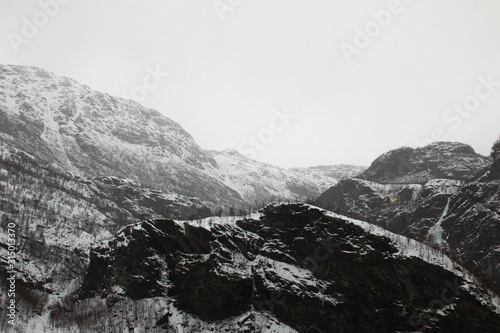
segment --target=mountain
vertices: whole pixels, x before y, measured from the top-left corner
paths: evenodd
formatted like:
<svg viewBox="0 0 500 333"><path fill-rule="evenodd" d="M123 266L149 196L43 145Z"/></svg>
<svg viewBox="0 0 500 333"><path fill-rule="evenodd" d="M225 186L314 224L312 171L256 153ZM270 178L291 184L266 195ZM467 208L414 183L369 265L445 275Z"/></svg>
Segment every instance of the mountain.
<svg viewBox="0 0 500 333"><path fill-rule="evenodd" d="M88 265L90 248L102 240L109 239L120 227L150 218L192 219L230 212L239 213L256 203L246 202L239 193L222 182L229 176L256 169L272 170L269 184L280 184L282 175L290 178L288 170L245 159L245 171L240 167L232 169L221 158L217 164L215 153L202 150L179 125L155 111L144 108L136 103L96 92L72 80L60 77L36 68L17 66L0 66L0 227L0 273L2 290L7 290L5 282L9 274L9 225L15 225L17 252L15 271L17 288L16 293L27 303L19 305L19 322L27 323L29 311L43 314L63 295L79 284ZM302 195L287 188L297 185L293 184L280 188L259 188L259 206L274 197L290 200L300 200ZM335 183L336 179L325 176L318 181L311 177L305 181L301 181L302 174L289 172L301 185L304 193L318 194L327 186ZM232 185L239 190L245 179ZM266 176L252 174L257 180ZM344 166L338 172L347 172Z"/></svg>
<svg viewBox="0 0 500 333"><path fill-rule="evenodd" d="M383 154L374 161L370 167L356 177L347 178L342 180L320 195L315 202L318 206L353 216L360 219L373 222L395 232L403 232L409 225L408 213L416 211L419 219L430 222L441 215L446 204L448 197L459 192L466 182L477 179L491 167L491 158L478 155L469 145L451 142L436 142L425 147L416 149L403 147Z"/></svg>
<svg viewBox="0 0 500 333"><path fill-rule="evenodd" d="M117 98L97 92L70 79L56 76L41 69L17 66L0 66L0 139L46 161L52 161L70 171L89 176L112 176L120 178L129 178L148 187L156 187L165 192L199 198L205 203L212 206L220 205L225 206L235 205L244 207L245 203L237 193L219 182L203 170L205 167L215 162L206 155L187 132L176 123L165 117L155 110L147 109L134 102Z"/></svg>
<svg viewBox="0 0 500 333"><path fill-rule="evenodd" d="M490 168L487 173L481 180L484 181L500 179L500 139L498 139L494 144L491 151L491 156L493 160L493 162Z"/></svg>
<svg viewBox="0 0 500 333"><path fill-rule="evenodd" d="M466 271L441 253L413 240L388 232L373 225L327 212L308 205L294 204L274 204L246 217L218 217L192 221L150 220L123 227L114 237L92 248L88 267L80 283L74 285L63 293L50 295L47 306L38 314L32 314L27 304L25 313L31 313L27 327L93 332L106 330L164 332L182 331L281 332L391 332L400 331L493 332L500 327L500 299L482 286Z"/></svg>
<svg viewBox="0 0 500 333"><path fill-rule="evenodd" d="M349 165L322 166L307 168L294 168L286 169L255 161L233 150L229 149L222 152L210 151L210 157L216 161L217 167L213 169L212 174L224 184L233 189L247 202L260 207L272 201L302 201L315 198L342 178L361 173L366 168Z"/></svg>
<svg viewBox="0 0 500 333"><path fill-rule="evenodd" d="M18 66L0 65L0 140L10 144L42 160L57 164L67 171L90 177L114 177L120 179L128 179L144 187L158 190L167 195L178 195L197 199L203 205L215 210L228 212L230 208L239 211L246 210L257 201L266 203L274 197L289 200L305 200L309 197L315 197L338 180L330 175L348 174L359 167L340 166L336 172L316 170L313 177L311 172L289 170L259 163L232 152L212 152L202 150L181 126L154 110L145 108L134 102L97 92L68 78L60 77L38 68ZM259 184L259 179L266 183Z"/></svg>
<svg viewBox="0 0 500 333"><path fill-rule="evenodd" d="M451 179L468 181L476 178L487 170L491 162L491 160L478 154L468 145L460 143L450 142L436 142L427 146L415 149L408 147L399 148L382 155L375 160L367 170L362 173L359 177L360 178L380 183L424 183L431 179Z"/></svg>
<svg viewBox="0 0 500 333"><path fill-rule="evenodd" d="M374 223L387 229L430 244L442 249L456 260L479 276L496 292L500 292L500 270L499 243L500 221L498 217L499 207L498 167L498 154L493 152L491 157L484 157L477 154L469 146L457 143L438 142L419 149L402 148L387 153L376 159L368 169L357 178L344 179L323 193L315 202L318 206Z"/></svg>
<svg viewBox="0 0 500 333"><path fill-rule="evenodd" d="M446 331L495 332L500 325L499 298L486 287L498 292L499 222L500 143L495 144L490 158L478 155L467 145L455 143L436 143L420 149L402 148L379 157L368 169L345 165L285 169L252 160L230 149L222 152L202 150L176 122L138 104L97 92L72 80L36 68L0 65L0 286L2 298L0 316L7 318L8 277L15 276L18 332L208 331L273 332ZM317 204L352 217L343 216L303 204L290 204L319 196ZM382 229L374 224L426 242L429 246ZM12 331L6 321L1 321L0 331ZM14 251L9 246L13 233L17 242ZM265 207L258 212L243 216L254 207ZM289 204L265 204L276 199ZM228 213L242 216L220 217Z"/></svg>
<svg viewBox="0 0 500 333"><path fill-rule="evenodd" d="M459 193L450 199L448 212L442 218L440 225L443 234L442 238L456 258L460 258L470 266L473 271L485 281L489 283L493 289L500 290L500 162L500 140L493 145L491 156L494 161L487 173L477 181L466 184Z"/></svg>
<svg viewBox="0 0 500 333"><path fill-rule="evenodd" d="M360 174L368 168L361 166L356 166L344 164L339 164L337 165L330 165L318 166L303 168L292 168L289 170L301 173L306 173L315 178L327 176L338 180L343 178L354 177Z"/></svg>

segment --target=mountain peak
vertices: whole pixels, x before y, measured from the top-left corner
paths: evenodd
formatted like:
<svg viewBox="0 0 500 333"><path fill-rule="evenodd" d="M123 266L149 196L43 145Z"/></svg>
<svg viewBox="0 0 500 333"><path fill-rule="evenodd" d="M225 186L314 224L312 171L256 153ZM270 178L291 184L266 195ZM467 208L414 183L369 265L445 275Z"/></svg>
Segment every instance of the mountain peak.
<svg viewBox="0 0 500 333"><path fill-rule="evenodd" d="M472 154L476 154L475 150L469 145L464 143L447 141L437 141L425 146L417 149L432 151L455 153Z"/></svg>
<svg viewBox="0 0 500 333"><path fill-rule="evenodd" d="M435 331L455 331L456 324L468 331L473 327L481 327L485 330L498 324L500 320L495 314L493 297L485 292L479 294L469 290L477 290L477 284L468 278L446 257L422 244L366 223L323 211L313 206L296 204L272 204L250 216L238 218L210 218L182 223L170 220L152 220L125 227L115 238L92 250L88 269L84 279L79 297L86 305L103 298L112 299L125 296L137 301L153 298L157 301L176 295L169 310L158 316L165 330L173 330L179 322L172 312L183 313L185 318L200 318L195 328L191 320L186 320L186 331L204 331L208 322L231 323L232 318L265 311L299 332L350 332L415 331L425 326L415 319L420 312L425 313ZM429 301L440 296L444 287L452 280L462 296L453 298L446 303L454 305L444 308L446 316L432 310L433 302ZM466 308L477 316L463 317L462 308ZM237 329L225 329L221 327L215 331L242 331ZM260 326L247 331L261 331ZM125 272L133 272L124 279ZM275 331L289 331L282 328Z"/></svg>
<svg viewBox="0 0 500 333"><path fill-rule="evenodd" d="M224 153L230 155L243 157L245 155L243 155L238 151L236 149L228 148L223 151Z"/></svg>
<svg viewBox="0 0 500 333"><path fill-rule="evenodd" d="M480 173L484 173L491 163L489 158L477 154L472 147L466 144L455 142L435 142L424 147L419 148L403 147L395 149L383 154L377 158L365 172L360 175L360 178L383 183L424 183L433 178L441 178L463 180L471 180L477 177Z"/></svg>

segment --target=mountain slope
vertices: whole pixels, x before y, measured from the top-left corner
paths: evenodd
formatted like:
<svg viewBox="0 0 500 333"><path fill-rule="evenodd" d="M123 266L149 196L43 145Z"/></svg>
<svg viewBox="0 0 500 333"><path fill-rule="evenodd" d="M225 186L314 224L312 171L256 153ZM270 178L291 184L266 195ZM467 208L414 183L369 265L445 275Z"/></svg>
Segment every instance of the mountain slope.
<svg viewBox="0 0 500 333"><path fill-rule="evenodd" d="M59 77L39 69L27 67L1 65L0 70L0 138L44 160L53 161L68 170L91 176L114 176L120 178L130 178L148 187L156 187L165 192L197 197L204 202L213 206L226 206L234 205L244 207L245 203L237 193L219 182L204 171L204 167L214 163L179 125L163 116L157 111L145 108L136 103L96 92L70 79Z"/></svg>
<svg viewBox="0 0 500 333"><path fill-rule="evenodd" d="M500 292L499 236L499 197L500 189L496 178L498 167L498 154L492 153L492 158L479 157L466 145L454 143L436 143L418 150L399 149L385 154L378 158L366 172L361 175L364 179L355 178L343 180L322 194L316 201L316 205L344 214L372 222L394 232L400 233L443 249L456 260L479 276L496 292ZM401 163L402 152L406 152L405 162L414 163L398 170L393 167ZM395 170L400 172L391 180L386 175L394 175ZM438 176L445 176L449 179L431 179ZM392 183L395 180L409 183ZM380 182L366 180L367 177Z"/></svg>
<svg viewBox="0 0 500 333"><path fill-rule="evenodd" d="M492 149L493 162L489 171L477 181L466 185L458 194L451 198L448 212L443 218L441 223L445 240L454 256L467 262L473 271L491 285L493 289L500 290L500 165L500 141L496 141Z"/></svg>
<svg viewBox="0 0 500 333"><path fill-rule="evenodd" d="M179 331L255 331L342 332L447 331L494 332L500 325L498 297L476 283L470 275L446 257L422 244L388 232L367 223L332 214L307 205L270 205L258 213L242 218L211 218L195 221L152 220L125 227L114 238L95 247L90 254L90 263L80 289L60 299L62 304L31 320L42 325L44 315L58 329L78 329L84 332L105 330L107 326L120 330Z"/></svg>
<svg viewBox="0 0 500 333"><path fill-rule="evenodd" d="M210 215L210 210L192 198L166 195L156 190L147 189L132 182L115 178L96 179L84 177L66 172L62 168L50 164L5 143L0 142L0 275L4 283L8 275L8 229L14 230L16 239L16 270L18 293L31 295L27 303L19 305L20 310L29 309L39 311L40 295L60 293L76 283L88 264L89 251L94 243L111 237L117 230L125 225L136 222L145 216L170 216L174 218L189 216L201 217Z"/></svg>
<svg viewBox="0 0 500 333"><path fill-rule="evenodd" d="M337 183L338 179L359 173L365 168L347 165L341 165L305 168L296 168L286 169L263 163L258 162L248 158L234 150L226 150L222 152L210 151L210 156L216 161L217 165L213 170L212 174L227 186L236 190L246 202L260 206L264 205L272 201L282 200L301 201L314 198L331 186Z"/></svg>
<svg viewBox="0 0 500 333"><path fill-rule="evenodd" d="M314 197L336 182L335 176L360 171L357 167L347 166L289 170L257 162L231 152L208 152L201 149L189 134L176 123L154 110L145 108L136 103L97 92L68 78L57 76L41 69L20 66L0 65L0 140L13 145L39 158L62 166L65 170L90 177L113 177L130 180L148 188L155 188L166 194L197 198L201 204L215 210L228 212L231 207L237 210L246 210L258 201L260 205L267 203L273 198L292 200Z"/></svg>

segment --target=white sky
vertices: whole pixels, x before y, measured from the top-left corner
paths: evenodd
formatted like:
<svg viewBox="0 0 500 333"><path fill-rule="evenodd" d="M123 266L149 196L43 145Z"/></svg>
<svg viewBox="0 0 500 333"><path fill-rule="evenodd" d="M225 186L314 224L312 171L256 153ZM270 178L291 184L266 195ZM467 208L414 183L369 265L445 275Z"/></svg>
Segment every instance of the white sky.
<svg viewBox="0 0 500 333"><path fill-rule="evenodd" d="M72 0L58 8L46 24L41 4L56 0L0 0L0 63L36 66L72 78L97 90L120 96L141 85L149 69L158 67L169 74L141 103L157 110L184 126L202 148L223 150L229 147L251 152L249 136L262 136L255 159L282 166L303 166L344 163L366 165L383 152L403 145L417 147L439 127L451 141L469 142L479 153L487 154L500 132L500 0L441 0L401 1L389 23L348 61L340 48L343 42L354 45L355 29L378 28L371 11L387 10L390 0L219 0L233 7L220 17L214 7L215 0ZM284 126L273 120L275 110L285 109L296 117ZM473 98L481 76L488 81L489 75L499 85L493 88L479 87L480 101ZM470 103L471 112L459 113L446 110L465 101ZM38 32L26 36L25 20L39 24ZM13 33L25 39L16 52L11 41Z"/></svg>

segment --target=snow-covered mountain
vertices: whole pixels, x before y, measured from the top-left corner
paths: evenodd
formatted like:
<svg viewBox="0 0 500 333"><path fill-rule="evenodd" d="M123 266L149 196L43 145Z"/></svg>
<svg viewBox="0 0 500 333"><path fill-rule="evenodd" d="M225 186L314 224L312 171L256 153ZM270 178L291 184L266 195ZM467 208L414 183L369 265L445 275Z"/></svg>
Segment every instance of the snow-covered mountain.
<svg viewBox="0 0 500 333"><path fill-rule="evenodd" d="M318 206L374 223L387 229L439 247L483 279L496 292L500 292L500 217L498 167L498 145L494 149L491 157L484 157L475 153L470 146L458 143L438 142L419 149L404 148L389 152L376 159L370 167L357 178L344 179L321 195L315 202Z"/></svg>
<svg viewBox="0 0 500 333"><path fill-rule="evenodd" d="M316 169L313 173L305 170L289 170L259 163L230 152L208 152L201 149L180 125L162 115L157 111L145 108L134 102L97 92L68 78L56 76L44 70L31 67L0 65L0 139L43 160L58 164L68 171L91 177L113 177L130 180L148 188L155 188L168 195L178 195L197 198L204 205L214 210L247 209L257 202L266 203L272 198L292 200L305 200L309 197L315 197L338 181L333 175L349 174L360 170L356 167L341 166L333 173L328 169Z"/></svg>
<svg viewBox="0 0 500 333"><path fill-rule="evenodd" d="M90 262L83 277L62 293L50 295L50 304L35 314L26 304L26 313L31 313L23 331L42 330L49 327L54 331L104 332L108 331L187 332L392 332L400 331L493 332L500 326L500 299L480 284L465 270L441 253L417 242L389 232L370 224L324 211L308 205L292 204L274 204L246 217L219 217L190 221L151 220L123 227L114 237L95 246L90 253Z"/></svg>
<svg viewBox="0 0 500 333"><path fill-rule="evenodd" d="M59 77L40 69L20 66L0 66L0 139L13 145L46 161L52 161L70 171L89 176L111 176L131 179L145 186L158 188L166 193L177 194L198 198L207 204L226 207L233 205L244 207L245 203L238 194L204 171L205 167L214 163L181 127L155 110L147 109L136 103L97 92L68 78Z"/></svg>
<svg viewBox="0 0 500 333"><path fill-rule="evenodd" d="M0 234L0 289L7 290L5 283L8 273L8 224L13 223L16 227L17 247L17 263L16 267L17 291L23 300L18 304L19 322L26 323L33 312L49 314L52 307L60 305L60 297L67 295L80 285L89 262L89 250L98 241L111 238L118 228L148 218L195 218L230 212L239 213L256 204L263 205L274 197L289 200L300 200L317 195L328 186L336 182L335 178L316 172L315 177L310 177L310 172L291 171L256 162L242 157L234 157L241 165L228 159L218 158L218 153L203 151L180 126L153 110L146 109L135 103L96 92L70 79L58 77L40 69L18 66L0 66ZM263 185L253 181L257 195L239 192L251 178L265 180ZM269 324L274 319L262 315L257 317ZM347 173L349 168L341 166L336 174ZM280 331L286 326L277 323ZM227 183L235 175L240 176Z"/></svg>
<svg viewBox="0 0 500 333"><path fill-rule="evenodd" d="M408 219L407 212L422 211L419 215L420 223L424 220L429 223L442 213L448 197L459 192L464 184L483 175L491 167L492 159L478 154L468 145L454 142L436 142L425 147L415 149L405 147L393 150L383 154L374 161L369 168L357 176L344 179L330 188L317 198L316 203L322 207L376 223L392 231L400 233L405 231L411 223ZM436 205L437 209L428 205Z"/></svg>
<svg viewBox="0 0 500 333"><path fill-rule="evenodd" d="M367 168L363 166L356 166L344 164L340 164L336 165L330 165L318 166L303 168L291 168L290 170L301 173L307 173L311 177L318 177L320 178L325 176L339 180L350 177L354 177L364 172Z"/></svg>
<svg viewBox="0 0 500 333"><path fill-rule="evenodd" d="M230 149L223 152L205 151L177 123L134 102L99 93L72 80L36 68L0 65L0 262L1 318L5 318L8 269L8 225L16 225L16 295L19 331L28 332L190 332L194 331L267 332L451 331L494 332L500 327L498 298L467 271L441 253L445 251L468 267L487 285L498 292L499 219L500 143L495 144L491 158L478 155L466 144L438 143L419 149L403 148L379 157L368 169L345 165L285 169L252 160ZM267 204L270 200L303 201L319 196L318 205L374 224L364 222L302 204ZM373 224L426 241L436 249L385 230ZM253 206L265 207L260 212L242 216ZM242 217L207 217L231 212ZM0 321L0 331L8 331L7 322Z"/></svg>
<svg viewBox="0 0 500 333"><path fill-rule="evenodd" d="M209 151L210 156L216 161L217 165L213 170L213 175L226 185L238 192L245 201L259 207L273 201L299 201L312 200L331 186L337 183L338 179L360 174L366 168L349 165L340 165L304 168L296 168L286 169L252 160L234 150L229 149L222 152L216 151Z"/></svg>

